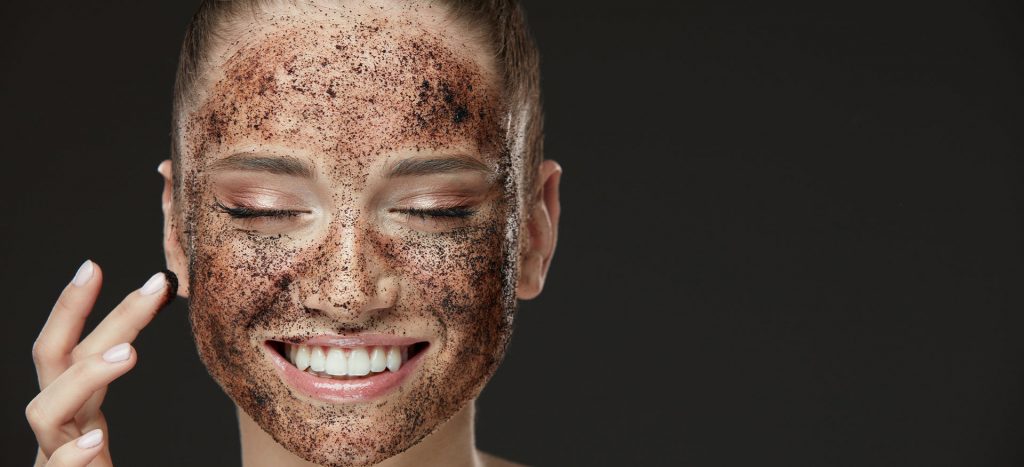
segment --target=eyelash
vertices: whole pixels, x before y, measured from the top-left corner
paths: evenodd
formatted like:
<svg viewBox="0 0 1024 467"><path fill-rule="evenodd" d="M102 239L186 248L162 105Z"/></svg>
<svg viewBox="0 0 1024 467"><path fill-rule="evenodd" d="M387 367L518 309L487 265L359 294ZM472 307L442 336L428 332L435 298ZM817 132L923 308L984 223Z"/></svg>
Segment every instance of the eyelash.
<svg viewBox="0 0 1024 467"><path fill-rule="evenodd" d="M248 219L265 217L276 218L294 217L309 211L289 210L260 210L244 206L234 207L226 206L218 201L215 204L217 209L228 214L233 218ZM433 218L440 218L459 219L466 218L476 213L477 211L464 206L455 206L451 207L434 209L415 209L411 208L401 209L392 209L389 211L414 216L422 219Z"/></svg>
<svg viewBox="0 0 1024 467"><path fill-rule="evenodd" d="M438 218L459 219L466 218L474 214L477 211L464 206L449 207L436 209L414 209L410 208L404 209L390 209L390 212L395 212L418 217L422 219L431 218Z"/></svg>
<svg viewBox="0 0 1024 467"><path fill-rule="evenodd" d="M309 211L291 210L264 210L254 209L246 206L232 207L225 206L221 202L217 201L215 205L217 209L228 214L233 218L246 219L266 217L275 218L294 217L302 214L309 213Z"/></svg>

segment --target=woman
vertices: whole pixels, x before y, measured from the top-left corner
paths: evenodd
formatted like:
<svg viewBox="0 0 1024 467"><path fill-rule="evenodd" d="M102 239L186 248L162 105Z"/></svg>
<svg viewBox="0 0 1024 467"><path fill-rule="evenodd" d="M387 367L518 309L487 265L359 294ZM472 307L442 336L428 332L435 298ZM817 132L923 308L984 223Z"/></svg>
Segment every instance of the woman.
<svg viewBox="0 0 1024 467"><path fill-rule="evenodd" d="M291 1L204 1L186 33L176 84L171 161L162 162L166 267L129 296L80 342L82 327L102 284L100 267L87 260L62 293L33 349L41 390L25 411L39 443L37 465L110 465L106 423L100 409L107 385L133 367L137 357L130 343L173 294L188 298L194 338L203 363L238 407L243 465L509 465L476 450L473 440L473 402L502 359L509 337L517 299L530 299L540 294L557 239L559 165L542 157L537 58L519 7L511 1L390 2L381 0L295 2Z"/></svg>

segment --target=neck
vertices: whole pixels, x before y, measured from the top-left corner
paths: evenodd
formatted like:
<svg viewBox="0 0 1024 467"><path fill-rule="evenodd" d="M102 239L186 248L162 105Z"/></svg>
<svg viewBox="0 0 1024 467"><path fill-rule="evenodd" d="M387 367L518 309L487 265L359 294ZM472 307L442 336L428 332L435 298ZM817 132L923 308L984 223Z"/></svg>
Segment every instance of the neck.
<svg viewBox="0 0 1024 467"><path fill-rule="evenodd" d="M475 401L471 401L455 415L422 441L403 452L374 466L377 467L402 467L426 465L442 465L456 467L479 467L483 464L481 456L475 448L474 425L474 417ZM279 466L286 467L311 466L315 465L297 456L280 445L244 412L236 407L239 421L243 467L260 467Z"/></svg>

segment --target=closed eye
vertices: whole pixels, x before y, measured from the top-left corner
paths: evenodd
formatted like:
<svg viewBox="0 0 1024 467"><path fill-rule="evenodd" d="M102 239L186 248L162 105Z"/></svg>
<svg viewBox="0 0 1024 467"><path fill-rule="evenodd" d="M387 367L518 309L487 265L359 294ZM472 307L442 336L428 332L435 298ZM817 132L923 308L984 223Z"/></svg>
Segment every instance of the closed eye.
<svg viewBox="0 0 1024 467"><path fill-rule="evenodd" d="M215 208L226 213L233 218L237 218L241 219L266 217L273 218L293 217L303 214L308 214L312 212L307 210L287 210L265 209L258 209L245 206L230 207L223 204L219 201L215 201Z"/></svg>
<svg viewBox="0 0 1024 467"><path fill-rule="evenodd" d="M448 208L428 209L400 208L393 208L388 211L424 218L465 218L474 214L476 210L465 207L446 207Z"/></svg>

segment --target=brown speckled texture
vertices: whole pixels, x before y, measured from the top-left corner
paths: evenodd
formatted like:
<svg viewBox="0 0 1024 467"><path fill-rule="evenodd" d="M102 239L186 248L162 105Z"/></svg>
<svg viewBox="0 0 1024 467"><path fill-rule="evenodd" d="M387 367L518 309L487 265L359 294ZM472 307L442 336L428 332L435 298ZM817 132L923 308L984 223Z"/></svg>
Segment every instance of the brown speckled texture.
<svg viewBox="0 0 1024 467"><path fill-rule="evenodd" d="M164 274L167 284L163 302L161 306L161 310L173 301L177 297L178 285L178 279L175 273L165 268L162 272Z"/></svg>
<svg viewBox="0 0 1024 467"><path fill-rule="evenodd" d="M359 6L268 12L258 23L240 24L221 54L214 55L205 91L182 121L182 172L193 332L202 361L229 396L279 443L305 459L325 465L370 465L408 449L474 399L500 363L510 336L514 311L519 219L517 175L521 161L508 150L505 109L498 80L487 55L459 41L458 29L423 19L440 16L420 5L385 11ZM351 334L361 332L416 336L431 341L418 371L399 390L371 403L331 404L311 400L292 391L279 377L261 348L265 339L297 339L321 333ZM320 183L329 186L327 209L316 228L270 235L247 227L214 207L215 186L207 165L241 150L261 150L299 156L315 163ZM436 231L415 228L374 211L365 194L374 188L387 157L415 150L455 148L475 154L496 169L492 192L473 215ZM368 312L359 310L376 299L389 305Z"/></svg>

